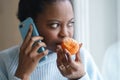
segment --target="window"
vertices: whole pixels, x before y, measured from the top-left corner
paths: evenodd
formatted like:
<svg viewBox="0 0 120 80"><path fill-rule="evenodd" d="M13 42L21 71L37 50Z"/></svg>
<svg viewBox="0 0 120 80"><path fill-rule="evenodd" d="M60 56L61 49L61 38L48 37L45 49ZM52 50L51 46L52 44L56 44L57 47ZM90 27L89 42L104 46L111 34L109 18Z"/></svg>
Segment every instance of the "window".
<svg viewBox="0 0 120 80"><path fill-rule="evenodd" d="M102 68L103 58L106 51L108 47L118 41L118 38L120 41L120 14L119 16L120 11L119 4L120 4L120 0L114 0L108 1L110 0L74 0L73 3L74 3L75 15L76 20L75 27L76 27L75 32L75 37L79 42L83 42L84 47L91 53L95 61L99 68L100 69Z"/></svg>

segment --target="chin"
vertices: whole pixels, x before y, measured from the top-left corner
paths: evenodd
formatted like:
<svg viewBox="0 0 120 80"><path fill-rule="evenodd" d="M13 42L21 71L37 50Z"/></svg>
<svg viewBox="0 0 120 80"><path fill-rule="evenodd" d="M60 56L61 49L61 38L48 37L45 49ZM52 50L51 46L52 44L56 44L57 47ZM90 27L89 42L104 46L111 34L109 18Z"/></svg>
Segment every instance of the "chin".
<svg viewBox="0 0 120 80"><path fill-rule="evenodd" d="M48 47L47 49L53 52L56 52L56 48L50 48Z"/></svg>

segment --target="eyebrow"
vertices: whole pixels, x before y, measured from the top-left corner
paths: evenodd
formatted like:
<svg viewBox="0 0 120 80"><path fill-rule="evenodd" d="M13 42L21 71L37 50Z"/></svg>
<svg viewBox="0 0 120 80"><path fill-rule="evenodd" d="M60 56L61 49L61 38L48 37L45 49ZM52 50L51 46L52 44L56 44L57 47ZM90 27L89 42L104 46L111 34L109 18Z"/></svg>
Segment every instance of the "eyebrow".
<svg viewBox="0 0 120 80"><path fill-rule="evenodd" d="M68 21L75 21L75 18L73 18Z"/></svg>
<svg viewBox="0 0 120 80"><path fill-rule="evenodd" d="M51 20L47 20L47 22L54 22L52 21L60 22L60 20L56 19L49 19Z"/></svg>
<svg viewBox="0 0 120 80"><path fill-rule="evenodd" d="M62 20L55 19L51 19L46 22L48 22L57 21L55 22L60 22ZM74 21L76 19L72 18L67 22L72 21Z"/></svg>

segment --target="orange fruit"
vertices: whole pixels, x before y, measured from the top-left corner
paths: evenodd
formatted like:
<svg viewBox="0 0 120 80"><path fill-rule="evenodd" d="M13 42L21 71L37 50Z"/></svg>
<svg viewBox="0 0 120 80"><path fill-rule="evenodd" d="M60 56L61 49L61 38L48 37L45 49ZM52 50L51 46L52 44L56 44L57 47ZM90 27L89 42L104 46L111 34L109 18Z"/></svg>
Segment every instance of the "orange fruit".
<svg viewBox="0 0 120 80"><path fill-rule="evenodd" d="M62 44L61 45L63 49L67 49L70 53L72 55L76 54L78 52L79 48L79 43L75 40L71 38L67 37L65 39L64 37Z"/></svg>

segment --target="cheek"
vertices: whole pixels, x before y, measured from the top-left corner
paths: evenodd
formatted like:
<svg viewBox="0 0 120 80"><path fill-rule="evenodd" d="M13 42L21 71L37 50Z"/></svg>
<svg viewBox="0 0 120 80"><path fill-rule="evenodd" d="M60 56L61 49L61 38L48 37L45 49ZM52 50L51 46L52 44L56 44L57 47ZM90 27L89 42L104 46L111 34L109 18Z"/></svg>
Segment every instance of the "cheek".
<svg viewBox="0 0 120 80"><path fill-rule="evenodd" d="M72 38L74 34L74 29L72 28L70 29L69 30L69 37L71 37Z"/></svg>
<svg viewBox="0 0 120 80"><path fill-rule="evenodd" d="M56 39L57 38L57 34L53 32L47 32L42 34L44 38L45 43L48 45L54 44L53 43Z"/></svg>
<svg viewBox="0 0 120 80"><path fill-rule="evenodd" d="M46 44L48 49L53 50L51 51L55 51L56 47L57 35L58 34L52 33L48 32L50 33L45 34L44 36L44 40L43 40Z"/></svg>

